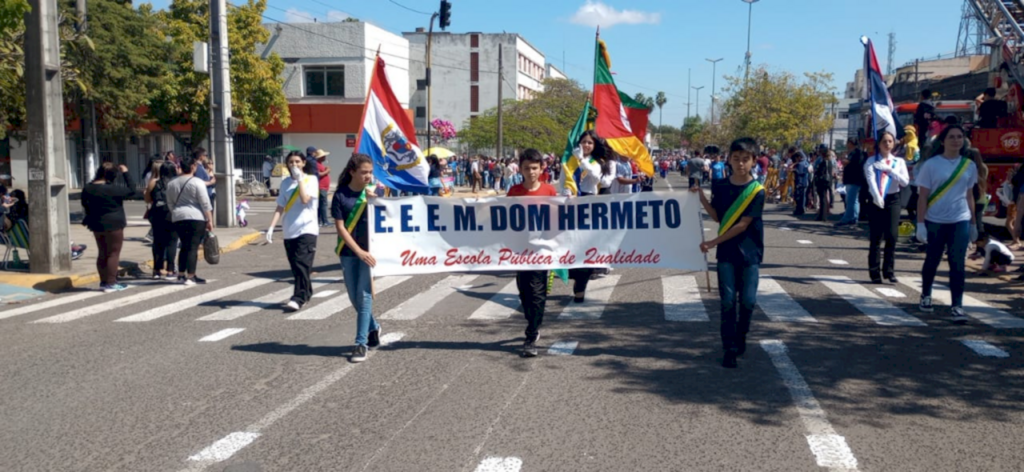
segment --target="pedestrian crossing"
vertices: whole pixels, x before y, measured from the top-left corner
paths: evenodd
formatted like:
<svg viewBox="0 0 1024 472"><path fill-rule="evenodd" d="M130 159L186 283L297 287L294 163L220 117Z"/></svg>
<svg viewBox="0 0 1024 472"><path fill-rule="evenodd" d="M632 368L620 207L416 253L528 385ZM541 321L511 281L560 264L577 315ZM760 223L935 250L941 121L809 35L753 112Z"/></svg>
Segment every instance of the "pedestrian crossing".
<svg viewBox="0 0 1024 472"><path fill-rule="evenodd" d="M148 323L170 318L209 322L227 322L259 314L259 320L322 321L338 315L353 307L340 277L320 277L314 280L314 296L302 310L282 318L282 305L290 298L293 290L287 279L251 278L234 281L210 280L207 285L190 286L159 281L139 281L123 293L107 294L97 291L68 293L23 306L10 306L0 312L0 320L22 320L30 324L64 324L95 319L125 323ZM832 321L835 315L862 315L867 322L880 326L918 328L947 321L945 316L918 312L916 305L921 289L921 278L903 277L903 284L888 286L866 285L846 275L816 275L800 279L762 273L759 277L755 315L776 323L812 324ZM429 276L390 276L376 279L373 283L379 319L401 322L454 317L479 322L510 320L521 316L522 310L515 278L485 274L437 274ZM617 272L591 281L583 303L572 303L571 288L556 282L547 306L548 316L561 320L598 321L619 303L643 302L660 307L658 313L633 313L629 315L653 315L669 323L710 323L718 317L710 316L720 308L719 293L708 293L702 276L691 274ZM964 308L979 323L995 329L1024 329L1024 319L965 294ZM940 311L950 303L949 289L936 283L932 298ZM634 293L644 293L645 300L634 300ZM831 303L825 313L819 304L824 301ZM844 303L849 309L837 309L834 303Z"/></svg>

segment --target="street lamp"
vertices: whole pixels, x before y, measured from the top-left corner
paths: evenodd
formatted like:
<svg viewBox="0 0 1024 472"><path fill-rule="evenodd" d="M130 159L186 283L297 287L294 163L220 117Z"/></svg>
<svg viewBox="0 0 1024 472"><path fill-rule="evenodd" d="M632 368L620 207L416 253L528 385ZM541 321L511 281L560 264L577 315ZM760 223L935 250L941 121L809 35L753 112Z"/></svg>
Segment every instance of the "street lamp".
<svg viewBox="0 0 1024 472"><path fill-rule="evenodd" d="M751 62L751 36L752 14L752 5L760 0L742 0L743 2L748 3L749 7L748 12L748 28L747 49L745 57L745 84L749 74L749 70Z"/></svg>
<svg viewBox="0 0 1024 472"><path fill-rule="evenodd" d="M690 87L697 91L696 100L696 112L697 110L696 116L700 117L699 113L700 111L699 106L699 102L700 90L706 87L702 86L699 86L701 87Z"/></svg>
<svg viewBox="0 0 1024 472"><path fill-rule="evenodd" d="M723 60L723 58L717 59L705 59L713 64L713 82L711 94L712 99L711 120L712 126L715 122L715 108L716 100L715 89L716 69L717 63Z"/></svg>

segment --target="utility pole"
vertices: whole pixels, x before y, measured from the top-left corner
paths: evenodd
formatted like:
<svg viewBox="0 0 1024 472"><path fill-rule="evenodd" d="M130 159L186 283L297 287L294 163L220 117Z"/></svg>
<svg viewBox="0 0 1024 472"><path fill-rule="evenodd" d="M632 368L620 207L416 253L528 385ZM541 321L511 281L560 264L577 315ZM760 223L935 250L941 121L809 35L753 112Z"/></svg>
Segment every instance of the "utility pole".
<svg viewBox="0 0 1024 472"><path fill-rule="evenodd" d="M499 42L498 53L498 86L497 99L498 103L497 110L497 152L496 157L500 160L503 156L503 110L502 106L503 96L502 92L503 80L503 55L502 57L503 46Z"/></svg>
<svg viewBox="0 0 1024 472"><path fill-rule="evenodd" d="M431 59L432 37L432 33L435 19L440 15L436 12L431 15L428 29L426 49L426 66L425 75L427 99L426 104L426 123L425 125L427 144L426 150L431 148L431 127L430 123L431 119Z"/></svg>
<svg viewBox="0 0 1024 472"><path fill-rule="evenodd" d="M687 90L688 94L687 99L687 120L690 116L691 94L690 90L692 87L692 83L691 78L692 68L688 68L688 86Z"/></svg>
<svg viewBox="0 0 1024 472"><path fill-rule="evenodd" d="M31 11L25 14L25 68L28 144L27 166L28 170L29 224L29 270L34 273L48 273L71 271L71 261L69 236L68 173L65 139L60 52L56 0L30 0Z"/></svg>
<svg viewBox="0 0 1024 472"><path fill-rule="evenodd" d="M98 153L95 104L87 98L82 98L79 103L81 146L81 155L78 160L80 167L81 183L83 187L89 181L98 165L95 158ZM87 30L87 9L86 0L76 0L76 9L79 19L77 29L80 34L85 34Z"/></svg>
<svg viewBox="0 0 1024 472"><path fill-rule="evenodd" d="M744 83L745 85L749 76L749 71L751 63L751 40L752 18L752 5L760 0L742 0L743 2L748 3L749 8L748 13L748 23L747 46L747 50L745 56L745 68Z"/></svg>
<svg viewBox="0 0 1024 472"><path fill-rule="evenodd" d="M693 89L697 91L696 101L696 105L697 113L696 115L699 119L700 115L699 113L700 111L699 106L699 102L700 90L704 88L705 88L705 86L702 86L698 87L692 87Z"/></svg>
<svg viewBox="0 0 1024 472"><path fill-rule="evenodd" d="M718 59L705 59L713 64L713 82L711 94L712 98L711 119L710 123L713 125L715 122L715 108L716 100L715 89L716 69L717 63L723 60L723 57Z"/></svg>
<svg viewBox="0 0 1024 472"><path fill-rule="evenodd" d="M229 52L226 0L210 0L211 59L213 63L211 79L213 91L213 134L211 143L214 153L217 195L215 209L215 219L218 227L234 227L237 223L234 214L235 207L233 141L233 135L236 131L237 123L232 117Z"/></svg>

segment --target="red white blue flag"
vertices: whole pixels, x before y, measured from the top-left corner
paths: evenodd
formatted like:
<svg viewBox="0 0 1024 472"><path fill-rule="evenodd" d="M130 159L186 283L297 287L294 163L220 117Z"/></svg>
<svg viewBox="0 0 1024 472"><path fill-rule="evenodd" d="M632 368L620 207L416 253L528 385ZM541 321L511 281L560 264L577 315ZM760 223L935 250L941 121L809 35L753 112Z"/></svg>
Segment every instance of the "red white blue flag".
<svg viewBox="0 0 1024 472"><path fill-rule="evenodd" d="M864 99L870 102L872 111L872 123L873 137L877 142L879 131L889 131L895 139L899 139L898 131L900 128L898 120L894 112L895 108L890 96L871 41L865 36L860 39L865 46L864 63L864 76L866 82L864 88Z"/></svg>
<svg viewBox="0 0 1024 472"><path fill-rule="evenodd" d="M429 167L417 142L414 125L393 92L386 77L384 60L377 56L364 110L361 128L356 146L357 152L370 156L374 163L374 179L387 187L413 193L429 194Z"/></svg>

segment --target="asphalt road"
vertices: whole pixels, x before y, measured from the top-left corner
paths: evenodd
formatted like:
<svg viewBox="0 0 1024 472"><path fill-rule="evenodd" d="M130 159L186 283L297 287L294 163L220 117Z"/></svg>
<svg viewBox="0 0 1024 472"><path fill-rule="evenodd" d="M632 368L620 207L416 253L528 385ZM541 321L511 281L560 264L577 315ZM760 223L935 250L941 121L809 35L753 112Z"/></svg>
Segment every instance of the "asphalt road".
<svg viewBox="0 0 1024 472"><path fill-rule="evenodd" d="M132 289L109 296L86 291L54 295L0 309L0 471L618 471L641 470L704 471L1011 471L1024 469L1024 361L1024 303L1019 285L969 279L969 314L976 317L966 326L952 325L941 302L934 314L919 313L912 278L919 275L923 255L903 250L898 255L899 286L867 286L865 230L845 230L791 217L785 208L771 206L767 219L767 253L749 349L737 370L721 368L717 294L708 293L704 273L622 269L592 283L594 298L610 297L598 319L572 319L569 289L557 282L539 342L547 352L534 360L517 356L525 323L500 292L513 280L509 274L481 275L445 292L430 288L449 279L444 275L381 279L374 308L382 320L389 343L360 365L346 361L356 328L333 253L334 229L323 232L316 262L321 297L298 314L318 319L290 319L279 307L290 289L283 245L251 246L223 256L220 265L199 269L211 283L195 288L138 281ZM251 221L258 228L269 220L270 203L254 205ZM685 183L676 175L668 181L679 192ZM424 294L445 294L428 304Z"/></svg>

